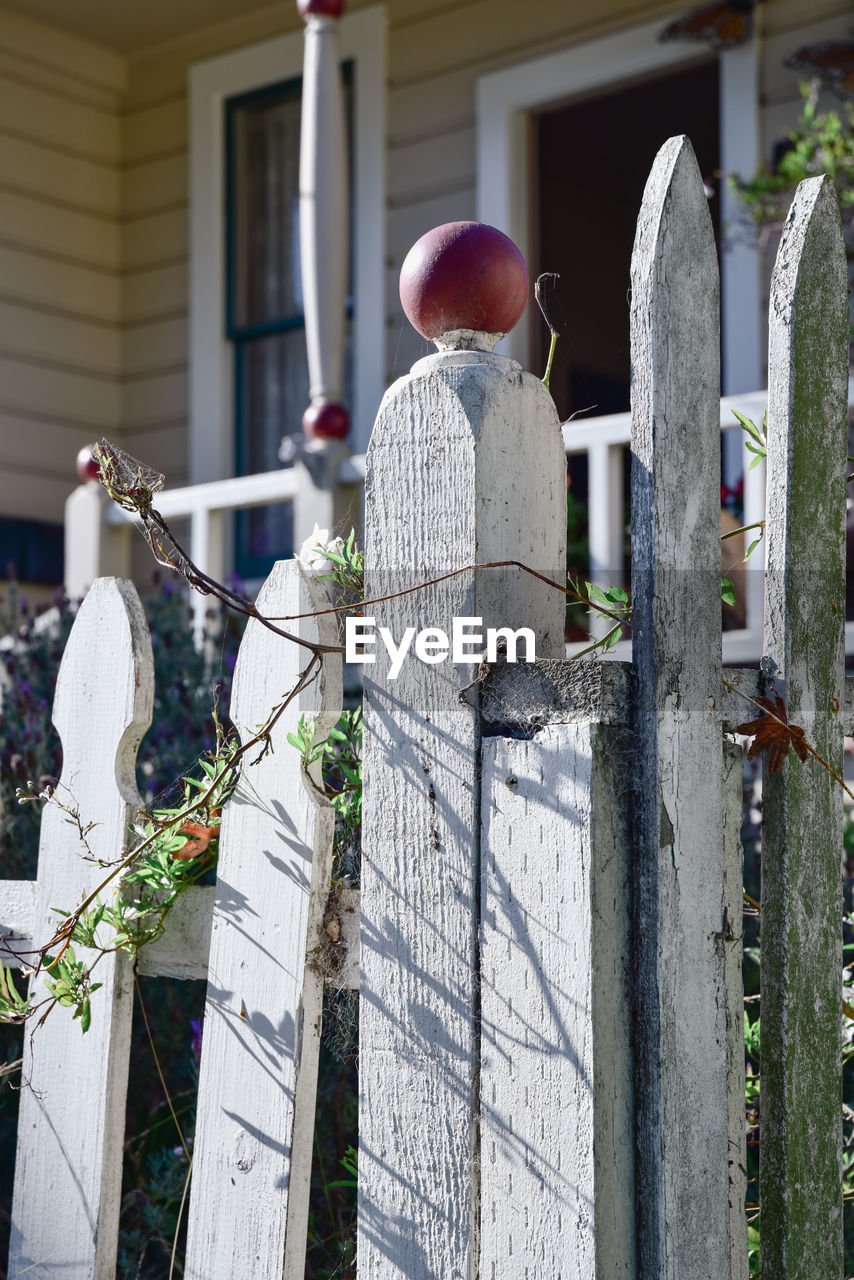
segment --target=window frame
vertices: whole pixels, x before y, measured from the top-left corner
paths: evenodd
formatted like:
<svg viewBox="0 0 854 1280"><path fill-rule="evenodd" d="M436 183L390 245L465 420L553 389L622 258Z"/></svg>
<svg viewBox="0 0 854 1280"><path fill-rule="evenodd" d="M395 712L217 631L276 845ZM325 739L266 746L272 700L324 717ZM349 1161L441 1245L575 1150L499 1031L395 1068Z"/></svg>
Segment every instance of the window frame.
<svg viewBox="0 0 854 1280"><path fill-rule="evenodd" d="M689 42L659 42L665 18L520 63L478 78L476 98L477 218L502 230L524 249L530 244L529 179L532 155L528 125L529 113L622 85L634 79L708 59L708 49ZM735 247L721 257L722 374L724 395L761 388L764 377L764 344L761 333L761 289L759 253L750 245ZM719 130L721 171L753 174L760 160L759 38L755 35L749 43L719 54L720 96ZM530 368L530 311L496 349ZM734 219L734 199L724 185L721 194L721 224Z"/></svg>
<svg viewBox="0 0 854 1280"><path fill-rule="evenodd" d="M191 485L235 476L236 457L233 344L226 335L226 161L225 100L303 76L303 34L302 29L195 64L189 69L190 203L189 331L190 341L188 468ZM385 5L378 5L344 16L339 23L340 61L353 63L353 291L355 316L353 342L354 382L350 444L356 452L364 452L385 384L385 308L384 285L385 225Z"/></svg>

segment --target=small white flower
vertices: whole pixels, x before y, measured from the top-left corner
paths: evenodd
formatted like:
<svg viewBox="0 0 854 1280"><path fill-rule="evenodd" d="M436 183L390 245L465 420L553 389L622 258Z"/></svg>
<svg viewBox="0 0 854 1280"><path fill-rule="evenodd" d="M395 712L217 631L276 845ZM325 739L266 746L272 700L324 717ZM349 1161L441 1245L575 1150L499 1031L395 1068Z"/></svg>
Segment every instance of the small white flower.
<svg viewBox="0 0 854 1280"><path fill-rule="evenodd" d="M325 568L329 553L343 554L344 541L340 536L330 540L330 531L315 524L313 532L304 542L296 557L306 569L320 569Z"/></svg>

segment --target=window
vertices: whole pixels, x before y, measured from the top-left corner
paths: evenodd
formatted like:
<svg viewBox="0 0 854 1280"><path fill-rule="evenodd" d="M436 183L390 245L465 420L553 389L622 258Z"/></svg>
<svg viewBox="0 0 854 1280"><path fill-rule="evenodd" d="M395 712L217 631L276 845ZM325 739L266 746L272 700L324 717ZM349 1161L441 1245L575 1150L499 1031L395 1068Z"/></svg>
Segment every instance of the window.
<svg viewBox="0 0 854 1280"><path fill-rule="evenodd" d="M225 105L226 153L226 333L233 349L235 469L239 476L278 468L281 438L301 432L301 415L310 401L300 269L299 218L299 152L302 80L295 80L228 99ZM236 523L236 572L245 579L267 575L275 559L292 554L292 510L288 503L241 512ZM344 66L345 110L351 116L352 67ZM344 402L351 400L352 379L345 379Z"/></svg>
<svg viewBox="0 0 854 1280"><path fill-rule="evenodd" d="M189 483L216 481L244 472L277 468L279 440L297 424L308 401L295 237L297 145L282 146L284 135L298 134L298 87L302 72L302 30L196 64L190 70L190 417L188 439ZM352 146L352 335L351 447L358 453L365 449L385 384L384 214L385 186L385 9L379 5L346 15L339 22L339 56L351 66L350 107ZM261 185L268 203L253 219L235 208L231 235L227 195L229 168L235 166ZM272 547L281 554L281 534L262 523L247 524L242 545L247 552ZM246 280L232 289L231 257L243 256ZM277 230L264 252L260 244L280 216ZM266 170L263 155L276 152L280 160ZM229 131L237 132L241 145L229 151ZM270 425L260 433L249 425L266 417ZM221 572L228 573L235 564L227 553ZM268 266L278 276L277 286L267 279ZM292 353L299 346L303 353L296 364ZM243 423L237 423L236 406L240 407Z"/></svg>

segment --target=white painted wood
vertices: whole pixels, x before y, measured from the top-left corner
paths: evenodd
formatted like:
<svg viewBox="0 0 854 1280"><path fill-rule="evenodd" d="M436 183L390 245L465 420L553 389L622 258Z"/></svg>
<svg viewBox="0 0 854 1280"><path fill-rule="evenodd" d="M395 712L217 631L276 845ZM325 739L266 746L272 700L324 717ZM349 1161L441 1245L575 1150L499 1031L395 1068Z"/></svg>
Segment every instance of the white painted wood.
<svg viewBox="0 0 854 1280"><path fill-rule="evenodd" d="M306 781L297 753L286 742L304 713L317 724L315 741L320 743L339 717L342 669L338 655L325 656L322 676L294 700L270 732L271 752L256 763L247 763L222 819L199 1088L199 1102L189 1223L187 1276L200 1280L233 1274L236 1265L244 1277L301 1276L304 1269L313 1112L323 979L313 962L328 891L335 812L318 791L319 768ZM244 741L297 682L309 658L306 652L250 620L237 662L230 713ZM296 561L277 563L258 599L259 609L271 615L301 614L322 606L326 590L304 577ZM336 626L329 617L302 621L301 633L335 644Z"/></svg>
<svg viewBox="0 0 854 1280"><path fill-rule="evenodd" d="M301 75L303 40L301 32L294 32L191 65L189 72L190 200L190 374L189 473L195 483L227 477L232 467L233 425L231 354L225 339L224 164L223 102L230 96ZM353 445L363 451L385 384L385 354L380 336L385 329L385 301L382 289L385 249L385 6L376 5L344 16L339 23L340 57L355 63L354 125L355 295Z"/></svg>
<svg viewBox="0 0 854 1280"><path fill-rule="evenodd" d="M139 951L137 959L137 972L143 976L207 980L215 891L215 887L195 885L186 890L166 915L162 935Z"/></svg>
<svg viewBox="0 0 854 1280"><path fill-rule="evenodd" d="M349 166L346 141L346 124L339 58L337 18L310 14L306 21L301 112L299 191L299 229L301 274L311 400L341 401L343 392L344 328L349 255Z"/></svg>
<svg viewBox="0 0 854 1280"><path fill-rule="evenodd" d="M623 585L623 540L624 536L623 469L622 449L595 439L588 451L588 536L591 580L605 590L611 587ZM591 635L603 636L613 624L604 615L593 613L589 619Z"/></svg>
<svg viewBox="0 0 854 1280"><path fill-rule="evenodd" d="M727 1086L727 1109L729 1133L728 1170L730 1222L730 1273L734 1280L748 1280L749 1269L746 1213L747 1171L745 1104L744 997L742 964L744 943L743 928L744 863L741 836L743 810L743 756L741 746L725 739L722 760L724 881L723 885L724 921L717 942L724 956L726 999ZM749 704L741 700L738 715L743 717Z"/></svg>
<svg viewBox="0 0 854 1280"><path fill-rule="evenodd" d="M25 1037L18 1138L9 1273L47 1280L61 1273L82 1280L114 1280L132 1005L131 968L122 952L97 960L96 976L104 985L92 998L92 1024L85 1036L63 1008L55 1008L33 1038ZM102 578L93 585L78 613L60 668L52 715L64 749L60 794L73 800L84 820L97 822L87 837L94 857L114 862L126 840L129 807L136 802L135 762L138 745L150 722L153 693L153 668L150 644L141 604L131 583ZM34 933L40 946L52 937L57 925L56 906L74 909L104 876L103 870L81 858L79 834L60 808L47 805L42 816Z"/></svg>
<svg viewBox="0 0 854 1280"><path fill-rule="evenodd" d="M837 772L842 773L842 724L838 712L844 696L846 389L848 366L848 304L846 263L835 191L829 178L813 178L799 185L784 230L773 275L769 325L769 380L766 603L765 628L766 671L786 701L789 719ZM781 773L765 779L762 882L762 1169L762 1280L813 1280L842 1273L840 997L842 794L838 784L814 760L786 762Z"/></svg>
<svg viewBox="0 0 854 1280"><path fill-rule="evenodd" d="M467 1277L476 1260L478 1142L476 1125L478 1062L478 726L476 709L459 695L475 673L470 664L428 666L412 658L391 681L387 661L381 655L365 670L364 821L363 830L360 1034L359 1273L363 1280L427 1280L436 1277ZM478 560L514 559L559 572L565 557L565 462L554 405L539 380L503 358L476 352L455 352L423 359L387 392L371 438L366 477L366 593L371 598ZM372 613L399 638L405 625L451 628L451 617L482 616L485 625L532 626L543 657L563 654L563 598L532 579L512 572L467 576L376 606Z"/></svg>
<svg viewBox="0 0 854 1280"><path fill-rule="evenodd" d="M629 792L624 783L629 747L618 730L585 721L547 726L530 741L488 737L483 744L481 856L482 860L481 1249L479 1275L487 1280L508 1276L560 1277L564 1280L631 1280L635 1277L633 1084L631 1071L630 956L631 884Z"/></svg>
<svg viewBox="0 0 854 1280"><path fill-rule="evenodd" d="M122 526L108 524L106 510L112 505L103 487L96 481L89 481L77 486L68 497L65 506L64 586L70 600L80 600L98 577L128 575L130 563L130 529L126 521Z"/></svg>
<svg viewBox="0 0 854 1280"><path fill-rule="evenodd" d="M0 963L16 968L29 966L36 902L36 881L22 881L0 880Z"/></svg>
<svg viewBox="0 0 854 1280"><path fill-rule="evenodd" d="M656 156L640 212L632 264L632 402L633 656L637 677L638 792L636 798L637 937L639 1261L641 1276L717 1280L731 1276L727 1095L726 970L718 938L724 925L723 839L709 844L709 833L721 832L721 638L719 500L720 471L719 414L718 268L712 226L699 168L688 140L671 138Z"/></svg>
<svg viewBox="0 0 854 1280"><path fill-rule="evenodd" d="M757 246L744 237L744 205L730 190L725 176L735 173L749 179L756 171L761 161L760 119L760 83L761 41L756 37L745 44L720 54L720 113L719 122L721 179L719 187L721 218L726 247L721 255L722 388L725 395L748 391L763 384L764 357L760 318L762 309L761 262ZM738 474L738 459L733 459L733 471ZM760 23L762 15L760 9L756 16Z"/></svg>
<svg viewBox="0 0 854 1280"><path fill-rule="evenodd" d="M299 486L298 474L293 469L284 468L277 470L166 490L158 494L156 500L157 509L168 519L191 515L194 510L222 511L262 505L295 497ZM123 513L121 508L112 508L108 519L115 524L125 523L131 518Z"/></svg>

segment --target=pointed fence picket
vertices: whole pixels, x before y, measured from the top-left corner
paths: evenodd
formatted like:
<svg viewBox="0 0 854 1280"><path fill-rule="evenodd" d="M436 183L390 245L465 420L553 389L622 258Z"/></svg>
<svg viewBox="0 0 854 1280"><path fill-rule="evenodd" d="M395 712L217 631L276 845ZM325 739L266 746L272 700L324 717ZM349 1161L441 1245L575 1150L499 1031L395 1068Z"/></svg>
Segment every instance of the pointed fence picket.
<svg viewBox="0 0 854 1280"><path fill-rule="evenodd" d="M315 722L318 745L340 715L342 690L340 654L331 653L269 731L269 751L244 769L223 814L216 887L190 887L169 916L163 936L141 953L139 971L151 976L208 977L186 1273L202 1280L235 1274L255 1278L302 1274L306 1239L314 1106L324 973L314 962L329 888L335 815L320 791L318 765L306 777L298 754L286 741L303 714ZM57 1009L25 1046L9 1275L105 1280L115 1275L133 989L130 959L120 952L97 961L92 1024L85 1036ZM153 678L150 641L139 597L129 582L100 578L89 592L74 623L58 678L53 717L64 749L59 795L97 825L86 837L94 856L108 863L119 857L134 804L136 752L151 717ZM75 907L106 873L81 857L79 832L63 811L49 804L44 811L37 882L0 882L5 963L29 962L33 947L53 935L57 922L53 906ZM244 741L297 684L313 654L250 621L238 654L231 713ZM261 609L278 616L304 614L330 605L325 588L294 562L279 562L258 599ZM336 627L328 616L293 623L304 641L336 645Z"/></svg>
<svg viewBox="0 0 854 1280"><path fill-rule="evenodd" d="M346 968L326 978L314 963L329 881L331 811L284 741L304 711L327 734L341 703L340 661L331 658L270 733L274 753L245 771L223 818L217 886L188 893L138 965L142 973L209 978L186 1273L200 1280L302 1280L322 982L360 987L359 1280L532 1280L747 1280L741 960L741 749L733 735L772 687L830 767L840 770L842 734L854 731L854 682L844 677L844 487L846 446L847 300L844 254L831 184L818 178L800 186L781 243L771 296L765 657L761 671L720 669L718 270L702 181L689 142L672 138L656 157L641 209L632 272L634 661L563 660L563 596L545 581L563 570L565 468L557 417L540 383L481 342L422 360L386 394L366 462L367 591L384 597L476 560L523 560L542 574L471 572L373 606L388 627L450 627L454 615L537 631L538 662L408 663L394 678L380 651L366 673L363 898L351 893L341 917L352 947ZM790 759L766 785L762 905L762 1280L824 1280L841 1274L840 931L841 791L819 761ZM130 1005L127 965L114 956L86 1038L52 1016L28 1049L22 1105L10 1275L99 1279L113 1275ZM81 608L59 677L55 717L65 752L63 783L99 819L98 856L116 856L133 799L133 758L151 706L150 652L137 598L129 584L99 580ZM52 906L79 900L97 873L79 860L75 831L47 811L36 884L0 883L0 911L8 956L49 934ZM262 721L304 668L306 655L251 623L239 655L232 713L244 735ZM275 568L260 600L276 616L311 613L323 594L293 563ZM336 633L328 617L302 618L300 635L329 644Z"/></svg>

